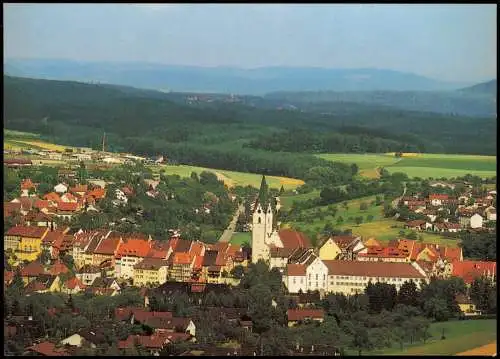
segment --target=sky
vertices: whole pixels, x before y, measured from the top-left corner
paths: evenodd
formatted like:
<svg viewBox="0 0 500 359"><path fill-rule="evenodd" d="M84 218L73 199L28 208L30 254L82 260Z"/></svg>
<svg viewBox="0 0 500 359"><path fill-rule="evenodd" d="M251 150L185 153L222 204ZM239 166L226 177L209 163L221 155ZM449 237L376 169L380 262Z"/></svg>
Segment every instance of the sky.
<svg viewBox="0 0 500 359"><path fill-rule="evenodd" d="M4 4L4 58L42 58L93 61L145 62L192 66L225 66L245 68L274 66L340 68L376 68L410 72L444 81L467 82L480 82L496 78L497 58L496 4L432 5L319 4L313 5L288 4L21 4Z"/></svg>

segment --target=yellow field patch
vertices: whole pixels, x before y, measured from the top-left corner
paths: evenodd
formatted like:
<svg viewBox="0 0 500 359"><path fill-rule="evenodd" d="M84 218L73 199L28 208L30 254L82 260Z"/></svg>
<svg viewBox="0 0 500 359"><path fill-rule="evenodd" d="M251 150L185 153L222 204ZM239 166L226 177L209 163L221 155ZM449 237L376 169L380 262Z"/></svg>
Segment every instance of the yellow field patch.
<svg viewBox="0 0 500 359"><path fill-rule="evenodd" d="M458 356L476 356L487 355L492 356L497 354L497 350L496 341L492 342L492 343L479 347L463 352L456 354Z"/></svg>
<svg viewBox="0 0 500 359"><path fill-rule="evenodd" d="M64 152L66 148L73 148L70 146L65 146L39 141L30 141L18 140L18 142L23 143L29 145L35 146L49 150L58 151Z"/></svg>
<svg viewBox="0 0 500 359"><path fill-rule="evenodd" d="M230 188L235 186L234 181L223 174L219 173L220 172L215 172L216 175L219 181L223 181L225 185L229 187Z"/></svg>
<svg viewBox="0 0 500 359"><path fill-rule="evenodd" d="M285 185L300 186L304 184L304 181L302 180L297 179L280 177L275 177L280 179L280 184Z"/></svg>
<svg viewBox="0 0 500 359"><path fill-rule="evenodd" d="M421 157L424 156L420 153L402 153L402 157ZM395 156L395 152L388 152L390 153L386 153L386 155L391 156Z"/></svg>

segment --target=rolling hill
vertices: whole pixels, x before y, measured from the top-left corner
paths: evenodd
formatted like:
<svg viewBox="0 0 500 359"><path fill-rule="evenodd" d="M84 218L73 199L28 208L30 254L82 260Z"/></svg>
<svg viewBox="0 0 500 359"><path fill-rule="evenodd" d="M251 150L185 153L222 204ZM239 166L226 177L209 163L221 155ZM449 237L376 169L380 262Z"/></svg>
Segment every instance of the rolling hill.
<svg viewBox="0 0 500 359"><path fill-rule="evenodd" d="M449 90L461 88L469 84L457 83L449 83L428 78L419 75L383 69L338 69L295 67L266 67L251 69L220 67L204 67L178 66L144 63L122 63L80 62L67 60L25 59L6 59L4 63L4 75L60 80L97 81L104 83L181 92L211 92L262 95L274 91L312 91L323 90L346 91L371 91L375 90L414 91Z"/></svg>

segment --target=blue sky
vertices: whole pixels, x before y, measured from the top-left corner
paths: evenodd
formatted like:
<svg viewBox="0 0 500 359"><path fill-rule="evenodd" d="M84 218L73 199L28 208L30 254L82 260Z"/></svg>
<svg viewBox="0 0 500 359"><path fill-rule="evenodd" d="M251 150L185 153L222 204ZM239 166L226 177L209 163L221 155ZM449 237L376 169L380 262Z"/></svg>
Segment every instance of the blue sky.
<svg viewBox="0 0 500 359"><path fill-rule="evenodd" d="M142 61L167 64L204 66L229 66L249 68L268 66L309 66L335 68L380 68L411 72L441 80L475 82L496 78L497 47L496 5L431 5L381 5L369 4L357 5L323 4L313 5L251 4L247 5L189 4L10 4L4 5L4 56L8 58L50 58L90 61Z"/></svg>

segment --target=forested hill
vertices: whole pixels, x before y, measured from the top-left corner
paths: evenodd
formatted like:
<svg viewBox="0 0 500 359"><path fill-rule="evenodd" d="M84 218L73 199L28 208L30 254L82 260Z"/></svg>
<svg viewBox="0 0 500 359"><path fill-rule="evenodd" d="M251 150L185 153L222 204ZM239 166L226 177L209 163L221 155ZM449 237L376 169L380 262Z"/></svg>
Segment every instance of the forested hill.
<svg viewBox="0 0 500 359"><path fill-rule="evenodd" d="M374 152L411 151L453 153L496 154L496 118L480 119L395 110L390 108L364 107L351 104L340 104L327 115L313 112L255 107L236 102L214 101L205 106L190 105L181 101L171 101L168 94L126 88L58 81L27 79L4 76L4 128L39 133L48 139L70 145L98 147L105 130L112 150L152 155L164 153L180 162L211 167L288 176L301 178L310 166L326 164L309 154L316 152ZM272 154L277 151L289 153Z"/></svg>
<svg viewBox="0 0 500 359"><path fill-rule="evenodd" d="M496 83L494 92L490 91L493 84L484 84L457 91L368 91L346 92L321 91L301 92L278 92L266 94L265 99L269 100L280 101L304 110L327 112L338 103L348 102L371 105L380 105L412 111L422 111L454 115L482 117L496 115Z"/></svg>

